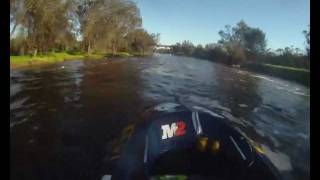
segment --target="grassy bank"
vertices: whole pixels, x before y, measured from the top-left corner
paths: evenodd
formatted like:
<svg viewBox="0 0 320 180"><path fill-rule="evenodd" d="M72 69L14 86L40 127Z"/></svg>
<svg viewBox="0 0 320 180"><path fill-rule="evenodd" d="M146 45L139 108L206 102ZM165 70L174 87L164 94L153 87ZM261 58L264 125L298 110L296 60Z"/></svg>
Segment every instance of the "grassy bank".
<svg viewBox="0 0 320 180"><path fill-rule="evenodd" d="M102 59L114 57L126 57L139 56L139 53L133 53L133 54L125 52L120 52L114 55L111 54L113 53L99 53L87 55L88 54L77 52L79 53L77 53L58 52L60 53L49 53L46 55L31 56L27 55L21 56L10 56L10 64L11 68L15 68L24 67L32 65L36 65L47 64L53 63L62 62L66 60L79 60L88 59L86 60L95 59Z"/></svg>
<svg viewBox="0 0 320 180"><path fill-rule="evenodd" d="M80 53L75 54L71 54L63 52L61 53L50 53L46 55L31 56L27 55L21 56L10 56L10 64L11 68L15 68L24 67L32 65L38 65L54 63L61 62L67 60L85 59L85 55Z"/></svg>
<svg viewBox="0 0 320 180"><path fill-rule="evenodd" d="M294 81L301 84L308 86L310 85L310 74L309 70L305 69L291 67L275 65L268 64L252 63L246 63L241 66L242 67L250 71L255 71L253 72L261 73L276 77L279 77L287 80Z"/></svg>

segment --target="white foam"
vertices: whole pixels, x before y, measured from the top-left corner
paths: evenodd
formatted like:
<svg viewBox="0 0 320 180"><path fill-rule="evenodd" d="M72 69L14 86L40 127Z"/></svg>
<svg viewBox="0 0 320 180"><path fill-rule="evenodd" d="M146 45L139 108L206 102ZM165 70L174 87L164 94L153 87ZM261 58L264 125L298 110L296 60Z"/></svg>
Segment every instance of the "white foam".
<svg viewBox="0 0 320 180"><path fill-rule="evenodd" d="M307 97L311 96L304 93L295 91L295 92L292 93L303 96L309 96Z"/></svg>
<svg viewBox="0 0 320 180"><path fill-rule="evenodd" d="M266 80L272 82L274 82L274 80L266 77L265 76L253 75L252 76L254 77Z"/></svg>

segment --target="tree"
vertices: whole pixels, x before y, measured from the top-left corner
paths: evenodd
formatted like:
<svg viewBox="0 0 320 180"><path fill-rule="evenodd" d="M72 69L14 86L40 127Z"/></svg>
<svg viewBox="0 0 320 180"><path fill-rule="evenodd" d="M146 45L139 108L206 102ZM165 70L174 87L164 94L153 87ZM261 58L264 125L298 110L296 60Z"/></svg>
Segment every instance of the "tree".
<svg viewBox="0 0 320 180"><path fill-rule="evenodd" d="M210 43L205 45L205 51L207 58L208 58L214 61L219 62L226 62L227 58L227 54L226 50L221 44L217 43Z"/></svg>
<svg viewBox="0 0 320 180"><path fill-rule="evenodd" d="M225 26L225 30L223 31L224 30L219 31L219 34L221 38L218 42L223 45L227 51L231 59L238 58L245 59L249 57L250 58L255 58L257 55L262 54L265 52L266 44L265 33L264 35L263 31L258 28L254 28L250 27L242 20L234 27L232 27L229 25Z"/></svg>
<svg viewBox="0 0 320 180"><path fill-rule="evenodd" d="M180 43L177 43L171 47L171 50L173 54L182 54L182 50L181 45Z"/></svg>
<svg viewBox="0 0 320 180"><path fill-rule="evenodd" d="M30 12L35 5L37 1L35 0L10 0L10 26L12 25L11 31L10 34L10 38L11 38L19 25L19 24L23 24L26 20L27 18L28 12Z"/></svg>
<svg viewBox="0 0 320 180"><path fill-rule="evenodd" d="M24 32L19 32L15 38L10 39L10 54L17 55L24 55L26 50L26 38L24 34L22 33Z"/></svg>
<svg viewBox="0 0 320 180"><path fill-rule="evenodd" d="M157 34L153 33L152 32L151 36L155 43L158 44L159 44L160 40L160 33L155 33Z"/></svg>
<svg viewBox="0 0 320 180"><path fill-rule="evenodd" d="M110 48L112 49L112 53L115 54L118 48L122 45L124 45L124 39L127 34L137 28L141 26L141 18L139 10L134 2L127 0L103 0L89 1L87 0L79 6L78 11L78 15L80 19L81 25L81 32L83 36L83 41L86 45L88 54L90 54L92 48L103 50Z"/></svg>
<svg viewBox="0 0 320 180"><path fill-rule="evenodd" d="M193 55L196 57L205 58L206 55L205 52L206 54L205 50L202 45L197 45L195 49L194 50Z"/></svg>
<svg viewBox="0 0 320 180"><path fill-rule="evenodd" d="M140 52L144 55L146 51L148 51L156 45L157 38L156 36L151 34L151 35L146 31L143 29L137 29L134 31L130 32L127 36L127 40L131 49L134 51L138 51Z"/></svg>
<svg viewBox="0 0 320 180"><path fill-rule="evenodd" d="M182 52L186 55L190 55L193 54L194 50L194 45L189 41L186 40L182 42L181 47Z"/></svg>
<svg viewBox="0 0 320 180"><path fill-rule="evenodd" d="M65 40L71 38L67 13L69 9L70 1L54 0L41 0L37 1L33 0L10 0L10 6L11 23L13 26L10 35L13 36L15 31L18 26L22 29L24 29L27 31L26 38L29 50L33 50L33 54L36 55L38 51L42 52L47 52L51 49L57 44L65 43Z"/></svg>
<svg viewBox="0 0 320 180"><path fill-rule="evenodd" d="M132 44L137 49L143 53L152 49L153 46L159 42L160 34L150 34L142 28L142 21L139 10L135 2L131 0L10 0L10 39L12 44L10 49L12 53L16 54L20 52L27 52L35 56L39 53L46 53L50 51L75 49L80 47L90 55L92 51L99 52L108 52L112 51L112 54L116 54L118 50L129 50L133 49Z"/></svg>
<svg viewBox="0 0 320 180"><path fill-rule="evenodd" d="M181 54L189 56L193 54L195 49L194 45L189 41L185 40L181 43L177 43L171 47L171 49L174 54L178 54L181 55Z"/></svg>
<svg viewBox="0 0 320 180"><path fill-rule="evenodd" d="M225 27L225 31L219 31L219 34L221 38L219 41L219 43L223 46L227 53L228 57L228 64L233 64L238 63L244 59L244 47L243 49L244 43L243 45L244 40L242 34L241 36L242 31L234 27L235 28L230 28L232 27L228 25L226 26Z"/></svg>

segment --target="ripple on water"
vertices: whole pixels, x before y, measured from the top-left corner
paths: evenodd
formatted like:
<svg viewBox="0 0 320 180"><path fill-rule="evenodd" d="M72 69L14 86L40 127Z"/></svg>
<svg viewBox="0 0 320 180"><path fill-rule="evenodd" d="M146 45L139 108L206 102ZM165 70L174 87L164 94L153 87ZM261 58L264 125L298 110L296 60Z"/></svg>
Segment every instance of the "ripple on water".
<svg viewBox="0 0 320 180"><path fill-rule="evenodd" d="M223 118L223 116L219 115L220 114L214 113L214 112L202 107L197 106L193 106L192 109L193 109L204 112L216 117Z"/></svg>
<svg viewBox="0 0 320 180"><path fill-rule="evenodd" d="M218 100L214 100L210 98L206 97L204 97L193 95L190 95L186 96L181 96L181 98L180 100L186 104L187 104L191 107L195 105L197 105L203 107L208 107L210 109L217 109L228 112L231 112L231 109L223 106L220 104Z"/></svg>
<svg viewBox="0 0 320 180"><path fill-rule="evenodd" d="M32 82L30 83L36 82L40 80L41 80L45 79L41 77L32 77L28 78L24 78L19 82L24 83L29 83Z"/></svg>
<svg viewBox="0 0 320 180"><path fill-rule="evenodd" d="M238 103L239 107L244 108L248 107L248 105L244 104L239 104Z"/></svg>
<svg viewBox="0 0 320 180"><path fill-rule="evenodd" d="M10 106L10 110L13 110L21 108L24 103L30 98L28 97L25 97L11 101Z"/></svg>
<svg viewBox="0 0 320 180"><path fill-rule="evenodd" d="M11 83L10 96L13 100L10 105L12 117L9 130L33 119L30 115L30 111L35 113L34 118L44 117L48 114L59 114L59 118L66 120L70 113L76 115L80 112L85 115L84 120L91 115L92 106L96 107L97 112L102 112L113 107L113 103L106 103L107 107L92 102L91 93L100 93L106 84L103 80L111 78L112 82L106 80L114 91L124 87L123 83L134 84L133 79L137 82L138 90L134 88L124 88L120 90L130 94L134 91L138 91L139 95L136 101L128 101L125 95L121 97L122 93L115 93L115 97L109 100L119 99L128 103L126 107L135 109L136 103L156 104L163 102L178 102L188 107L204 107L210 111L217 112L216 116L224 115L235 128L242 129L251 138L265 144L264 149L269 157L278 168L285 171L299 167L308 169L308 159L309 147L304 143L308 143L309 133L309 123L308 119L309 109L309 90L284 80L256 75L249 72L227 68L207 61L189 58L157 55L157 57L145 61L140 58L133 58L129 65L133 70L126 71L125 66L111 66L121 61L113 61L109 63L102 61L67 61L52 68L40 68L35 70L10 72ZM89 128L92 132L86 132L98 143L105 144L105 141L98 142L101 135L100 130L105 132L105 125L101 129ZM34 127L30 129L35 133L41 130L45 119L38 124L40 128ZM61 102L63 107L57 105L55 101L49 101L56 97ZM110 112L110 118L122 116L115 112ZM232 114L237 111L247 112L244 116L237 114ZM94 122L90 121L80 125L86 127ZM117 72L125 72L126 76L117 76ZM46 96L55 95L55 96L47 101ZM80 142L84 136L75 136ZM112 125L108 128L116 129L118 125ZM50 77L41 80L33 77ZM24 100L25 95L29 96L31 100ZM27 106L34 102L38 103L33 106ZM94 117L99 117L101 113L96 113ZM281 147L273 148L273 143ZM112 72L104 68L104 67L111 68ZM17 136L23 136L23 133L18 133ZM272 106L262 106L267 103ZM257 100L257 104L250 102ZM63 108L67 101L67 108ZM44 89L36 89L41 86ZM52 94L52 90L58 93ZM42 95L45 99L39 99ZM163 109L170 109L169 106ZM70 124L71 127L77 124Z"/></svg>
<svg viewBox="0 0 320 180"><path fill-rule="evenodd" d="M179 105L175 103L163 103L159 105L158 104L155 108L154 106L154 110L166 112L174 112Z"/></svg>
<svg viewBox="0 0 320 180"><path fill-rule="evenodd" d="M250 127L248 126L252 127L253 126L251 122L247 121L242 118L237 118L235 117L230 113L226 111L224 111L223 110L222 115L227 118L227 120L231 122L232 123L234 123L241 126L242 127Z"/></svg>
<svg viewBox="0 0 320 180"><path fill-rule="evenodd" d="M20 84L15 83L11 83L10 86L10 97L13 97L14 96L20 92L21 92L22 88L22 85Z"/></svg>
<svg viewBox="0 0 320 180"><path fill-rule="evenodd" d="M10 129L16 126L28 121L28 118L25 118L19 121L10 122Z"/></svg>

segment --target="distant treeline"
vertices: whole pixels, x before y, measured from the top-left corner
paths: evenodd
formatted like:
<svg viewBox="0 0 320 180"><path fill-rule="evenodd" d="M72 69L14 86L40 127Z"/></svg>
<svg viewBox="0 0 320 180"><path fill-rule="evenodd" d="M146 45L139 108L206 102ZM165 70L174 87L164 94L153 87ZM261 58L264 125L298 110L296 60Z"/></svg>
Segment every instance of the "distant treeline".
<svg viewBox="0 0 320 180"><path fill-rule="evenodd" d="M129 0L35 0L10 0L10 55L37 55L37 53L45 54L52 51L84 51L89 54L97 52L111 52L114 54L120 51L131 52L139 52L143 54L152 50L159 38L159 34L150 34L142 28L142 20L139 9L133 1Z"/></svg>
<svg viewBox="0 0 320 180"><path fill-rule="evenodd" d="M177 43L170 48L170 50L158 50L158 52L169 53L180 55L191 56L210 60L231 65L232 64L240 64L248 62L253 63L261 63L279 65L309 69L310 65L309 55L310 39L309 30L303 31L303 33L306 39L306 54L300 49L292 47L287 47L273 51L267 48L267 42L265 34L261 29L248 26L243 20L242 20L233 27L227 25L224 30L219 31L220 39L217 43L208 44L204 46L200 45L195 46L189 41L184 41L181 43Z"/></svg>

